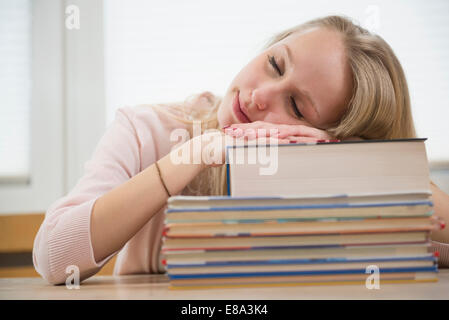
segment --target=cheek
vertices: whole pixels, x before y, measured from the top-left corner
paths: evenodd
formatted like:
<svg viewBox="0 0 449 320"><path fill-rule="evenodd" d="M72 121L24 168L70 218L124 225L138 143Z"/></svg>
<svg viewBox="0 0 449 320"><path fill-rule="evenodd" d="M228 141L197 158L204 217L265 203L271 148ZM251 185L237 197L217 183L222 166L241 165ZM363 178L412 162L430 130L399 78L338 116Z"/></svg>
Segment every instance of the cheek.
<svg viewBox="0 0 449 320"><path fill-rule="evenodd" d="M241 90L246 91L250 91L246 93L248 94L257 87L259 82L263 80L264 74L264 61L261 56L254 59L241 70L235 79L236 84Z"/></svg>
<svg viewBox="0 0 449 320"><path fill-rule="evenodd" d="M233 79L223 100L217 112L218 121L220 126L228 125L236 122L233 115L232 107L232 103L234 96L237 91L241 91L241 97L247 101L251 100L250 96L253 90L258 87L265 74L264 55L262 54L248 63Z"/></svg>
<svg viewBox="0 0 449 320"><path fill-rule="evenodd" d="M304 125L308 126L313 127L313 125L307 121L302 119L296 119L294 118L290 115L286 113L276 112L268 112L262 121L279 124L296 125Z"/></svg>
<svg viewBox="0 0 449 320"><path fill-rule="evenodd" d="M317 123L317 127L319 127L323 129L327 129L332 127L339 123L343 115L345 110L345 106L337 106L339 107L329 108L321 112L321 117L319 123Z"/></svg>
<svg viewBox="0 0 449 320"><path fill-rule="evenodd" d="M290 123L292 119L283 114L279 112L266 112L262 121L263 121L271 123L284 124L292 124Z"/></svg>

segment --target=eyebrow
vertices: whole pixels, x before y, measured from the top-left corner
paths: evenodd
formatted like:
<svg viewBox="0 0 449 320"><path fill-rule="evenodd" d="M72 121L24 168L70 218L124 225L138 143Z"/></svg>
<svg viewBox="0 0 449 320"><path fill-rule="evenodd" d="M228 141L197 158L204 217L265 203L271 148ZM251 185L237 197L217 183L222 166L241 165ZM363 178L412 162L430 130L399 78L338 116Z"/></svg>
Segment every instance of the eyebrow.
<svg viewBox="0 0 449 320"><path fill-rule="evenodd" d="M308 100L318 116L319 118L320 116L320 114L318 112L316 105L314 101L310 96L310 94L306 91L298 89L300 88L295 87L296 91L298 92L300 96L304 97ZM286 50L287 54L288 60L289 65L294 65L292 57L292 54L290 49L286 44L282 44L282 47Z"/></svg>

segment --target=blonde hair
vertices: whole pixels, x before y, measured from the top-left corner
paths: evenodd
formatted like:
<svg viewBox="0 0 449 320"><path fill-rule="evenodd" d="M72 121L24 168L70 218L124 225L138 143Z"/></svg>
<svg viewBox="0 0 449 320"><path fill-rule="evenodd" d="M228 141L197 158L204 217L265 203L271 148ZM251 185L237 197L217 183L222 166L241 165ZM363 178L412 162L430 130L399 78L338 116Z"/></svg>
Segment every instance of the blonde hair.
<svg viewBox="0 0 449 320"><path fill-rule="evenodd" d="M332 135L340 139L356 136L366 139L382 139L411 138L416 136L411 110L409 93L405 75L400 63L390 46L380 37L355 24L348 18L341 16L328 16L309 21L279 33L271 38L263 49L266 49L296 32L303 32L317 27L326 28L338 32L342 37L346 50L347 61L352 72L353 88L351 96L345 112L339 122L327 130ZM190 183L183 194L207 195L226 195L226 166L207 168ZM218 128L217 112L221 99L218 99L207 116L202 118L206 128ZM192 119L188 120L192 124Z"/></svg>
<svg viewBox="0 0 449 320"><path fill-rule="evenodd" d="M219 125L217 117L217 112L223 98L206 91L200 94L195 94L190 96L182 102L176 103L157 104L152 106L155 108L170 117L175 119L180 122L188 125L187 128L191 137L193 137L193 126L195 122L201 124L201 134L207 130L212 129L218 129ZM210 167L205 169L190 182L181 193L184 195L223 195L227 194L226 172L226 165L216 167Z"/></svg>

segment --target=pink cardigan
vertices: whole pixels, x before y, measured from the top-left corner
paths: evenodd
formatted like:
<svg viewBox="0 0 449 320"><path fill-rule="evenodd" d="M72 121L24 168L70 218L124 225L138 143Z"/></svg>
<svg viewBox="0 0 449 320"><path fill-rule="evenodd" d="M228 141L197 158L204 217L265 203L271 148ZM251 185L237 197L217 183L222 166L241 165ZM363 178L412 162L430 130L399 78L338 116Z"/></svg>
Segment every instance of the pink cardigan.
<svg viewBox="0 0 449 320"><path fill-rule="evenodd" d="M134 176L170 152L171 148L177 142L170 142L169 138L172 130L178 128L187 128L187 124L178 119L169 116L154 106L142 105L122 108L117 111L115 119L99 142L91 160L86 162L84 175L70 193L53 203L49 208L34 241L33 256L34 267L41 276L51 284L63 284L68 276L65 269L72 264L79 267L81 280L88 278L98 272L114 255L118 253L114 271L116 275L147 273L161 273L165 272L160 259L161 239L165 207L160 210L140 231L131 238L121 250L100 261L95 262L90 235L90 221L91 211L96 199ZM186 114L212 107L218 98L207 91L182 103ZM449 245L434 243L433 250L440 251L440 262L449 263Z"/></svg>

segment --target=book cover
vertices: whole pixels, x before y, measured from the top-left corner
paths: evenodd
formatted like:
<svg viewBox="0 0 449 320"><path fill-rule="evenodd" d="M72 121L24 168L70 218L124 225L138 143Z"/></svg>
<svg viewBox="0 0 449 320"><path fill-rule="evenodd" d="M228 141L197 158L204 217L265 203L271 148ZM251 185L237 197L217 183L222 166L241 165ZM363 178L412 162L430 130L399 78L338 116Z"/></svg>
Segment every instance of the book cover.
<svg viewBox="0 0 449 320"><path fill-rule="evenodd" d="M416 139L372 140L327 143L278 145L273 160L275 164L269 174L260 172L267 168L262 162L254 161L240 163L234 162L229 154L242 148L249 150L258 146L251 145L245 146L228 146L227 151L230 162L227 167L229 171L230 196L286 196L299 195L304 196L318 194L324 195L343 194L351 195L374 194L385 192L429 192L430 186L428 163L424 142L426 138Z"/></svg>

